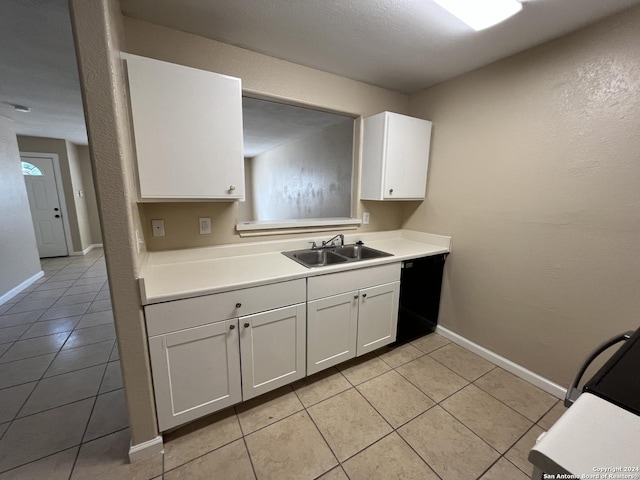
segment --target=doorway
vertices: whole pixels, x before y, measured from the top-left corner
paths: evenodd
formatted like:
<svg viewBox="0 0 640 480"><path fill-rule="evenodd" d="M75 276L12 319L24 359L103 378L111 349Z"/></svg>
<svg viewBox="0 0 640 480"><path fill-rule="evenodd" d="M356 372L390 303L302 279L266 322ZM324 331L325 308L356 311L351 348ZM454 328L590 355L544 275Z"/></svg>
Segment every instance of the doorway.
<svg viewBox="0 0 640 480"><path fill-rule="evenodd" d="M54 154L22 153L21 156L23 171L35 234L40 258L67 256L70 252L68 244L70 237L70 233L58 156Z"/></svg>

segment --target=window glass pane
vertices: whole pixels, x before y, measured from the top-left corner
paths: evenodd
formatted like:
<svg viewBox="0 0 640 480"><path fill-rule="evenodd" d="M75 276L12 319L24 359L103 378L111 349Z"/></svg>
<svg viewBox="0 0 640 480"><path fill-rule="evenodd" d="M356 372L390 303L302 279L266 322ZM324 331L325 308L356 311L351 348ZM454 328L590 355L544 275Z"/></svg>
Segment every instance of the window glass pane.
<svg viewBox="0 0 640 480"><path fill-rule="evenodd" d="M31 164L27 162L22 162L22 165L23 175L25 175L42 176L43 175L40 169L32 164Z"/></svg>

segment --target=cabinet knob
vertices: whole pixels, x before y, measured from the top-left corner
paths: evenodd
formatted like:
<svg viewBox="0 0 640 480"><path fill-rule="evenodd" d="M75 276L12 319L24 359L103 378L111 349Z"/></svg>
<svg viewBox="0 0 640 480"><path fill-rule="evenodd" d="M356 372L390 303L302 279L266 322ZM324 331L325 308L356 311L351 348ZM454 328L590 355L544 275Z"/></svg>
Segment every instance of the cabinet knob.
<svg viewBox="0 0 640 480"><path fill-rule="evenodd" d="M232 324L229 326L230 330L234 330L236 326L234 325L236 324Z"/></svg>
<svg viewBox="0 0 640 480"><path fill-rule="evenodd" d="M247 328L251 327L250 326L250 324L248 323L244 323L244 327Z"/></svg>
<svg viewBox="0 0 640 480"><path fill-rule="evenodd" d="M389 192L389 194L393 194L393 189L390 189Z"/></svg>
<svg viewBox="0 0 640 480"><path fill-rule="evenodd" d="M236 186L232 184L232 185L229 186L229 191L234 191L236 188Z"/></svg>
<svg viewBox="0 0 640 480"><path fill-rule="evenodd" d="M235 304L235 308L241 308L242 304L238 302L238 303Z"/></svg>
<svg viewBox="0 0 640 480"><path fill-rule="evenodd" d="M362 298L366 298L367 296L367 295L365 292L362 296L364 297Z"/></svg>
<svg viewBox="0 0 640 480"><path fill-rule="evenodd" d="M354 299L358 299L360 297L358 295L354 295Z"/></svg>

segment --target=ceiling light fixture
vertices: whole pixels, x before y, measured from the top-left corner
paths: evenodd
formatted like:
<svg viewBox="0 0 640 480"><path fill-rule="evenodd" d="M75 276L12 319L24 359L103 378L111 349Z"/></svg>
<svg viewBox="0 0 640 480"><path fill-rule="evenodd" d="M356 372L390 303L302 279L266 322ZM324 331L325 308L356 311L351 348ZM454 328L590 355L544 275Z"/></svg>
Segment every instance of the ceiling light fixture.
<svg viewBox="0 0 640 480"><path fill-rule="evenodd" d="M30 107L26 107L28 106L14 104L13 107L16 111L20 112L27 113L31 111Z"/></svg>
<svg viewBox="0 0 640 480"><path fill-rule="evenodd" d="M440 6L475 30L478 31L488 28L507 19L522 10L522 4L517 0L433 0Z"/></svg>

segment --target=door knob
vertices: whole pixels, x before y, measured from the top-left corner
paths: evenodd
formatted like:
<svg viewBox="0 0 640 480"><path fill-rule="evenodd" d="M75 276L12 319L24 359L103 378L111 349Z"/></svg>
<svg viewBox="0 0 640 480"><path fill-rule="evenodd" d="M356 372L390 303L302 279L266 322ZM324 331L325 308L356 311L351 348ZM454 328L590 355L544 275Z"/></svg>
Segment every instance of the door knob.
<svg viewBox="0 0 640 480"><path fill-rule="evenodd" d="M236 186L232 184L232 185L229 186L229 191L234 191L236 188Z"/></svg>
<svg viewBox="0 0 640 480"><path fill-rule="evenodd" d="M56 211L59 211L59 208L57 207L55 207L54 210L54 211L58 212Z"/></svg>
<svg viewBox="0 0 640 480"><path fill-rule="evenodd" d="M235 325L233 324L232 324L229 326L230 330L234 330L235 329Z"/></svg>
<svg viewBox="0 0 640 480"><path fill-rule="evenodd" d="M238 303L235 304L235 308L241 308L242 304L238 302Z"/></svg>
<svg viewBox="0 0 640 480"><path fill-rule="evenodd" d="M244 327L247 328L251 327L250 326L250 324L248 323L244 323Z"/></svg>
<svg viewBox="0 0 640 480"><path fill-rule="evenodd" d="M56 213L55 218L60 218L60 216L61 215L57 214Z"/></svg>
<svg viewBox="0 0 640 480"><path fill-rule="evenodd" d="M365 292L362 296L364 297L362 298L366 298L367 296L367 295Z"/></svg>
<svg viewBox="0 0 640 480"><path fill-rule="evenodd" d="M393 189L390 189L389 192L389 194L393 194Z"/></svg>
<svg viewBox="0 0 640 480"><path fill-rule="evenodd" d="M354 295L354 299L358 299L360 297L358 295Z"/></svg>

